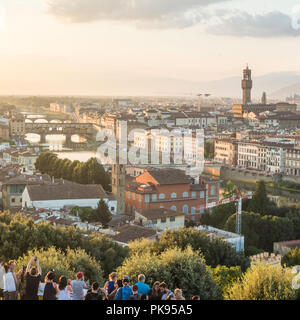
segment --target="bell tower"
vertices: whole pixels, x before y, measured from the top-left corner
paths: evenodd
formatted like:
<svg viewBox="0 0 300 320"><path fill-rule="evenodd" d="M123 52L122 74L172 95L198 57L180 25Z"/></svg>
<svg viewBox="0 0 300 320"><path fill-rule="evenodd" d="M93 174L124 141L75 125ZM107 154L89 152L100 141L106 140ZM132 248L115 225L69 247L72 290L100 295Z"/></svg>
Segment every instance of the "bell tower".
<svg viewBox="0 0 300 320"><path fill-rule="evenodd" d="M120 214L125 214L125 203L126 181L126 175L125 164L120 164L120 160L119 147L120 142L122 133L120 129L120 123L117 121L115 128L115 133L117 145L116 153L116 161L117 162L112 165L112 192L115 196L117 201L117 213Z"/></svg>
<svg viewBox="0 0 300 320"><path fill-rule="evenodd" d="M117 163L112 165L112 192L115 196L117 200L117 213L120 214L125 214L125 185L126 187L125 179L126 175L125 170L125 165L122 165Z"/></svg>
<svg viewBox="0 0 300 320"><path fill-rule="evenodd" d="M251 104L251 92L252 86L251 71L248 67L248 64L246 68L246 69L243 70L243 78L242 82L243 96L243 104Z"/></svg>

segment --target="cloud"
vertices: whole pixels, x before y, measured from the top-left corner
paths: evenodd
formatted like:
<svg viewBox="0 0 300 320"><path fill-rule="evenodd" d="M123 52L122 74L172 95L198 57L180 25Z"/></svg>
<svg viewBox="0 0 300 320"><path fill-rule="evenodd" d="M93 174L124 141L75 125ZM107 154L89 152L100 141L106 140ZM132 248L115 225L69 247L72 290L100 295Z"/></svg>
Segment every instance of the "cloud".
<svg viewBox="0 0 300 320"><path fill-rule="evenodd" d="M109 21L133 22L142 27L151 28L182 28L191 26L201 22L205 17L202 9L212 4L230 1L228 0L44 0L48 6L48 12L58 18L70 23L86 23L96 21Z"/></svg>
<svg viewBox="0 0 300 320"><path fill-rule="evenodd" d="M219 18L219 23L210 26L205 30L209 33L216 35L228 35L240 37L245 37L245 36L262 38L273 37L285 37L300 36L300 30L295 28L295 21L294 17L285 14L277 11L273 11L265 14L258 15L251 15L246 12L235 12L228 17Z"/></svg>

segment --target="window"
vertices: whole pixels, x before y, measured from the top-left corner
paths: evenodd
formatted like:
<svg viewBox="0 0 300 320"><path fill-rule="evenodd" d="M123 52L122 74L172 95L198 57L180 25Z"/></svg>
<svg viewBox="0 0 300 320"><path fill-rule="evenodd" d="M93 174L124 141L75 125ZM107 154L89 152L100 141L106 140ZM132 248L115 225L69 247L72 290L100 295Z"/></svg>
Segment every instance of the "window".
<svg viewBox="0 0 300 320"><path fill-rule="evenodd" d="M161 218L161 223L166 223L166 218L164 217L165 218Z"/></svg>
<svg viewBox="0 0 300 320"><path fill-rule="evenodd" d="M191 207L191 213L194 214L196 213L196 207Z"/></svg>
<svg viewBox="0 0 300 320"><path fill-rule="evenodd" d="M171 216L173 217L170 217L170 222L174 222L175 221L175 217Z"/></svg>
<svg viewBox="0 0 300 320"><path fill-rule="evenodd" d="M152 222L152 224L157 224L157 219L153 219Z"/></svg>
<svg viewBox="0 0 300 320"><path fill-rule="evenodd" d="M203 192L202 190L200 193L200 198L204 198L205 194L204 190Z"/></svg>
<svg viewBox="0 0 300 320"><path fill-rule="evenodd" d="M188 192L185 192L181 195L184 197L188 197L189 196Z"/></svg>
<svg viewBox="0 0 300 320"><path fill-rule="evenodd" d="M159 195L159 199L165 199L165 195L166 194L162 193Z"/></svg>
<svg viewBox="0 0 300 320"><path fill-rule="evenodd" d="M111 207L110 211L113 212L115 211L115 207Z"/></svg>
<svg viewBox="0 0 300 320"><path fill-rule="evenodd" d="M182 208L183 213L188 214L188 205L184 205Z"/></svg>
<svg viewBox="0 0 300 320"><path fill-rule="evenodd" d="M196 192L192 192L192 198L195 199L196 199Z"/></svg>
<svg viewBox="0 0 300 320"><path fill-rule="evenodd" d="M215 195L216 189L216 187L214 186L211 187L211 192L210 193L211 195Z"/></svg>
<svg viewBox="0 0 300 320"><path fill-rule="evenodd" d="M149 203L150 201L150 197L147 193L145 196L145 203Z"/></svg>
<svg viewBox="0 0 300 320"><path fill-rule="evenodd" d="M204 209L200 209L200 214L203 214L204 213Z"/></svg>
<svg viewBox="0 0 300 320"><path fill-rule="evenodd" d="M136 200L136 196L134 192L132 195L132 199L135 200Z"/></svg>
<svg viewBox="0 0 300 320"><path fill-rule="evenodd" d="M152 201L157 201L157 196L158 195L154 194L152 196Z"/></svg>
<svg viewBox="0 0 300 320"><path fill-rule="evenodd" d="M11 198L11 202L14 203L15 203L15 198Z"/></svg>
<svg viewBox="0 0 300 320"><path fill-rule="evenodd" d="M128 199L131 199L131 192L129 190L128 195Z"/></svg>
<svg viewBox="0 0 300 320"><path fill-rule="evenodd" d="M177 198L177 194L176 193L172 193L171 196L171 198Z"/></svg>
<svg viewBox="0 0 300 320"><path fill-rule="evenodd" d="M142 195L139 195L139 202L143 201L142 200Z"/></svg>
<svg viewBox="0 0 300 320"><path fill-rule="evenodd" d="M176 211L177 211L177 208L174 204L172 207L171 205L171 210Z"/></svg>

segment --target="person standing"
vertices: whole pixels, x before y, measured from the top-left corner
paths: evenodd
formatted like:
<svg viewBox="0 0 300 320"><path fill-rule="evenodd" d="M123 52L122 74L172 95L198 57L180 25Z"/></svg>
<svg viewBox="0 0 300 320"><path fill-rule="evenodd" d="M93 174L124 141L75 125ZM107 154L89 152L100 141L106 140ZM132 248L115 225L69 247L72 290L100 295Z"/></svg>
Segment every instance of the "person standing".
<svg viewBox="0 0 300 320"><path fill-rule="evenodd" d="M38 260L37 257L33 257L29 262L26 268L25 278L26 282L25 295L24 300L38 300L38 291L41 281L41 279L42 271ZM36 266L32 266L33 262L36 262Z"/></svg>
<svg viewBox="0 0 300 320"><path fill-rule="evenodd" d="M183 298L182 290L178 288L177 289L176 288L174 292L176 300L185 300L184 296Z"/></svg>
<svg viewBox="0 0 300 320"><path fill-rule="evenodd" d="M43 297L43 300L57 300L58 288L56 283L54 283L54 271L49 271L46 276L45 279L45 285Z"/></svg>
<svg viewBox="0 0 300 320"><path fill-rule="evenodd" d="M91 287L91 291L87 293L86 298L85 296L85 300L94 300L96 301L103 300L102 293L99 293L99 284L96 282L94 282Z"/></svg>
<svg viewBox="0 0 300 320"><path fill-rule="evenodd" d="M71 282L72 288L72 300L84 300L84 290L82 289L88 289L88 287L84 281L84 273L82 272L78 272L76 275L76 280L74 280Z"/></svg>
<svg viewBox="0 0 300 320"><path fill-rule="evenodd" d="M150 286L149 285L145 283L146 278L144 274L140 274L138 277L138 282L136 284L138 287L138 293L139 295L143 294L148 295L150 290L151 290Z"/></svg>
<svg viewBox="0 0 300 320"><path fill-rule="evenodd" d="M106 282L104 286L104 288L109 296L117 287L116 285L117 281L117 273L115 272L111 272L113 273L109 274L109 281Z"/></svg>
<svg viewBox="0 0 300 320"><path fill-rule="evenodd" d="M165 282L161 282L163 283L160 283L160 287L162 295L161 301L162 300L166 300L170 294L174 294L170 289L169 291L167 284Z"/></svg>
<svg viewBox="0 0 300 320"><path fill-rule="evenodd" d="M14 279L13 273L10 269L8 265L4 265L4 272L5 272L3 276L4 288L4 300L17 300L17 290L15 278Z"/></svg>
<svg viewBox="0 0 300 320"><path fill-rule="evenodd" d="M133 295L129 297L128 301L129 300L139 300L138 287L137 285L133 285L132 288Z"/></svg>
<svg viewBox="0 0 300 320"><path fill-rule="evenodd" d="M128 277L124 277L122 282L123 286L124 287L119 288L117 292L115 298L114 296L114 300L128 300L131 295L132 297L133 293L129 285L129 279Z"/></svg>
<svg viewBox="0 0 300 320"><path fill-rule="evenodd" d="M153 286L150 292L149 293L149 300L161 300L162 296L162 295L160 287L160 283L161 282L158 281L154 282Z"/></svg>
<svg viewBox="0 0 300 320"><path fill-rule="evenodd" d="M5 270L3 264L4 259L1 256L0 259L0 300L4 298L4 294L3 296L4 290L4 284L3 277L5 273Z"/></svg>
<svg viewBox="0 0 300 320"><path fill-rule="evenodd" d="M58 300L71 300L70 291L68 287L68 282L66 277L65 276L61 276L59 280L59 284L58 289L59 289L58 296Z"/></svg>

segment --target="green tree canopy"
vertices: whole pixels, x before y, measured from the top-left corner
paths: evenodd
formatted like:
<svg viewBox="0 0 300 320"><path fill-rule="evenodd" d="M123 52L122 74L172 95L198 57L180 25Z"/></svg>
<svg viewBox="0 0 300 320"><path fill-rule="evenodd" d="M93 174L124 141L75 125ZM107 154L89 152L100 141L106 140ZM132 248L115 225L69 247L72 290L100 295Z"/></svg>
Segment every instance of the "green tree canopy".
<svg viewBox="0 0 300 320"><path fill-rule="evenodd" d="M233 247L228 243L219 238L211 240L208 235L203 232L195 230L192 228L183 228L176 230L166 230L161 236L159 241L150 243L146 241L137 241L130 244L130 252L134 251L141 252L149 250L154 254L160 254L168 249L177 247L182 250L185 250L189 245L195 251L201 251L207 264L212 267L216 267L217 265L234 266L240 265L243 271L248 268L250 263L249 258L244 256L243 252L237 253Z"/></svg>
<svg viewBox="0 0 300 320"><path fill-rule="evenodd" d="M98 221L100 221L103 227L107 227L112 218L112 215L107 205L103 199L101 199L98 203L98 205L94 212L95 218Z"/></svg>
<svg viewBox="0 0 300 320"><path fill-rule="evenodd" d="M267 214L268 208L270 207L271 203L267 196L266 188L265 185L264 181L260 181L257 183L257 187L253 197L248 206L247 211L250 212L254 212L263 215Z"/></svg>
<svg viewBox="0 0 300 320"><path fill-rule="evenodd" d="M82 249L78 249L72 250L68 248L65 253L55 247L51 247L47 249L38 249L30 250L16 261L17 269L21 269L23 265L27 265L31 258L35 256L39 259L40 265L42 269L42 279L46 276L47 272L51 269L55 270L56 281L58 281L59 277L63 275L67 277L67 279L76 279L76 272L84 272L86 280L95 281L99 282L100 284L104 284L103 271L99 263Z"/></svg>
<svg viewBox="0 0 300 320"><path fill-rule="evenodd" d="M129 275L132 281L136 283L138 274L146 274L146 281L152 285L156 281L165 281L170 289L174 290L178 288L182 289L185 297L190 299L194 295L200 295L202 300L212 300L221 298L221 291L211 277L209 272L206 270L205 261L199 252L194 252L190 247L188 247L183 251L178 248L170 248L160 254L154 254L149 251L145 251L144 253L132 253L117 270L119 278L125 275Z"/></svg>

